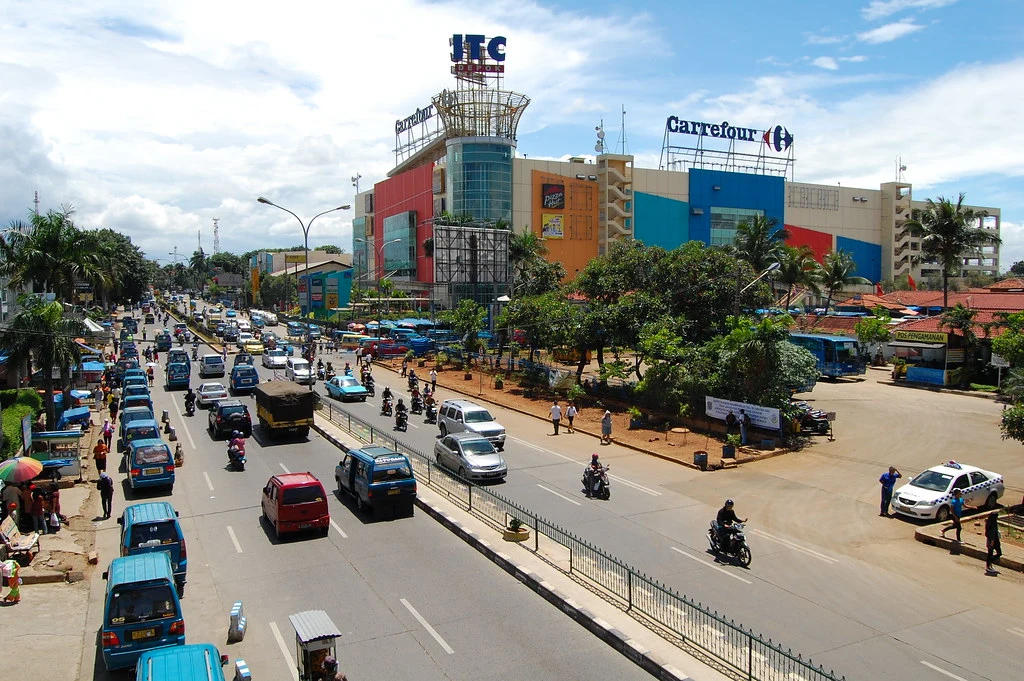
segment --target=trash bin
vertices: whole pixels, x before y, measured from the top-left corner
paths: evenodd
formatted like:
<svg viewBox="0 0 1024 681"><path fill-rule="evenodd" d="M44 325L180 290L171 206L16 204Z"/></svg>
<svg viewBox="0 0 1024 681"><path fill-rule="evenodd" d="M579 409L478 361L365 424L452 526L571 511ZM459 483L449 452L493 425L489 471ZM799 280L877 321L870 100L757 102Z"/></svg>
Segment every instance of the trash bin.
<svg viewBox="0 0 1024 681"><path fill-rule="evenodd" d="M708 458L708 452L701 450L699 451L695 451L693 455L693 463L697 466L702 470L707 470Z"/></svg>

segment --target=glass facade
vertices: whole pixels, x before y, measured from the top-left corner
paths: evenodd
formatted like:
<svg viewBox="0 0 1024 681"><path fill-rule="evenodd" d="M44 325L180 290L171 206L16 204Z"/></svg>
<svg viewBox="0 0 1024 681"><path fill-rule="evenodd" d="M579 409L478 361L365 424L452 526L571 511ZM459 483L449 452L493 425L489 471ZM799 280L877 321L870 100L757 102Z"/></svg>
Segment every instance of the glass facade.
<svg viewBox="0 0 1024 681"><path fill-rule="evenodd" d="M415 211L408 211L385 218L383 222L383 232L378 245L401 239L383 247L383 266L376 276L383 278L405 278L414 279L416 275L416 258L417 238L416 231L417 223Z"/></svg>
<svg viewBox="0 0 1024 681"><path fill-rule="evenodd" d="M364 236L366 228L367 217L362 216L353 219L353 258L354 280L359 285L366 286L367 273L372 262L369 253L372 249L371 242L368 237ZM356 241L361 238L364 241Z"/></svg>
<svg viewBox="0 0 1024 681"><path fill-rule="evenodd" d="M468 141L452 140L447 145L447 197L448 211L457 216L468 215L477 220L510 222L512 210L512 177L513 145L498 142Z"/></svg>
<svg viewBox="0 0 1024 681"><path fill-rule="evenodd" d="M737 225L754 217L764 215L764 211L751 209L711 207L710 245L717 246L732 245L735 241Z"/></svg>

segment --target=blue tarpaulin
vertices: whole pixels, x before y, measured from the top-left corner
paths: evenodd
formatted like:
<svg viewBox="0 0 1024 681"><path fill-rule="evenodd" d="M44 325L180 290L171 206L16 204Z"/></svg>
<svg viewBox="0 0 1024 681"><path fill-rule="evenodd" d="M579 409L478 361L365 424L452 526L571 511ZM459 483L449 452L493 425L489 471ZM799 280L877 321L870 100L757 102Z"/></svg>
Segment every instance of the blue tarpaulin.
<svg viewBox="0 0 1024 681"><path fill-rule="evenodd" d="M65 410L58 421L57 428L64 431L70 425L80 423L84 426L88 424L90 419L89 407L76 407L74 408Z"/></svg>
<svg viewBox="0 0 1024 681"><path fill-rule="evenodd" d="M83 362L80 366L80 370L84 372L97 372L102 373L105 369L105 364L102 362L95 362L91 361L89 362Z"/></svg>

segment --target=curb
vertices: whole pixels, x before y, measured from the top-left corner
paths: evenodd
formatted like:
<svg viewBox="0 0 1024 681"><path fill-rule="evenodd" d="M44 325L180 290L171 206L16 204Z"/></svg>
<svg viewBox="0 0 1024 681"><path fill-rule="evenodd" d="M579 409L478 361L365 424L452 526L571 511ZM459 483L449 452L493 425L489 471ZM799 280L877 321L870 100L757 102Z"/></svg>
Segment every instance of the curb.
<svg viewBox="0 0 1024 681"><path fill-rule="evenodd" d="M509 555L500 552L479 536L463 527L460 523L417 495L416 505L438 522L490 560L593 634L634 663L661 681L694 681L691 677L661 660L658 656L596 616L527 569L516 564ZM318 425L314 420L313 429L339 449L348 451L348 446Z"/></svg>
<svg viewBox="0 0 1024 681"><path fill-rule="evenodd" d="M984 561L987 559L987 550L965 542L958 543L951 539L930 533L928 528L922 528L915 531L915 540L927 545L945 549L954 554L966 556ZM1024 572L1024 561L1003 555L996 564L1000 567L1015 571Z"/></svg>
<svg viewBox="0 0 1024 681"><path fill-rule="evenodd" d="M67 581L67 576L65 572L50 570L36 570L30 573L25 572L26 568L24 568L19 572L23 585L47 584L52 583L62 583Z"/></svg>

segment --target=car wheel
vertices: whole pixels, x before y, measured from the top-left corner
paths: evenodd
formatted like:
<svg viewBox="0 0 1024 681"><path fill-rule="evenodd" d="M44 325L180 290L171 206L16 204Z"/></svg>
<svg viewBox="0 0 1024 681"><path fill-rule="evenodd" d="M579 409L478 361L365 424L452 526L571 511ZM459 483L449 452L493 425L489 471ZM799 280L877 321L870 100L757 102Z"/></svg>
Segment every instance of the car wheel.
<svg viewBox="0 0 1024 681"><path fill-rule="evenodd" d="M460 478L465 479L466 477L466 473L464 467L460 467L458 471L458 474Z"/></svg>
<svg viewBox="0 0 1024 681"><path fill-rule="evenodd" d="M365 504L361 498L355 490L353 490L353 494L355 495L356 501L357 510L361 512L365 512L366 508Z"/></svg>
<svg viewBox="0 0 1024 681"><path fill-rule="evenodd" d="M940 522L944 522L949 520L950 514L950 508L947 506L943 506L938 509L935 517L936 521Z"/></svg>
<svg viewBox="0 0 1024 681"><path fill-rule="evenodd" d="M448 434L447 426L443 423L441 423L439 427L441 436L444 437Z"/></svg>
<svg viewBox="0 0 1024 681"><path fill-rule="evenodd" d="M990 511L995 509L997 505L998 496L995 492L991 492L988 496L985 503L983 508Z"/></svg>

